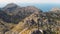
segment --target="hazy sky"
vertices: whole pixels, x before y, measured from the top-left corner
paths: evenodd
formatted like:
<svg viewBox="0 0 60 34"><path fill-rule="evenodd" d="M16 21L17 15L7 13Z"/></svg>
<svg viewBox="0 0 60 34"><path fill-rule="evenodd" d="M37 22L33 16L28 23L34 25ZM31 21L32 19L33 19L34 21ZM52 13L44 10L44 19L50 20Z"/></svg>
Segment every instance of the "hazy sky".
<svg viewBox="0 0 60 34"><path fill-rule="evenodd" d="M60 0L0 0L0 8L5 6L6 5L10 3L15 3L20 5L21 6L25 6L28 5L26 6L30 5L28 6L32 5L37 7L38 8L42 9L44 11L50 10L50 9L55 7L60 8Z"/></svg>
<svg viewBox="0 0 60 34"><path fill-rule="evenodd" d="M0 0L0 3L60 3L60 0Z"/></svg>

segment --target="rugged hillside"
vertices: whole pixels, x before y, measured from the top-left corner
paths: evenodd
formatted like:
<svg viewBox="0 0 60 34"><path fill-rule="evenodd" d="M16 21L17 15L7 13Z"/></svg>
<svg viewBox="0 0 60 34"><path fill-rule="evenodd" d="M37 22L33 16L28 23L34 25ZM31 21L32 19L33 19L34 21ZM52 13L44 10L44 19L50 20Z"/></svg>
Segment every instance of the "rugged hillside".
<svg viewBox="0 0 60 34"><path fill-rule="evenodd" d="M40 14L38 12L34 12L34 13L24 19L20 22L18 22L20 23L16 25L18 26L14 26L16 27L12 29L12 31L16 31L20 32L18 30L20 30L31 26L37 23L37 19L38 19L37 15ZM18 28L19 29L17 29L17 28Z"/></svg>
<svg viewBox="0 0 60 34"><path fill-rule="evenodd" d="M40 10L35 7L31 6L24 7L20 7L15 4L11 3L12 4L9 4L2 9L3 11L1 12L4 12L2 16L3 16L3 21L10 23L17 23L26 17L30 15L35 12L40 11ZM4 13L5 13L5 14L4 15Z"/></svg>
<svg viewBox="0 0 60 34"><path fill-rule="evenodd" d="M5 32L11 30L14 26L16 26L16 24L19 24L19 22L21 22L22 20L34 13L34 12L39 12L40 10L35 7L32 6L27 6L27 7L20 7L13 3L6 5L5 7L0 10L0 23L4 24L1 27L3 26L4 28L2 28L2 30L0 31ZM7 26L5 27L5 26ZM11 26L9 27L9 26ZM6 29L5 29L6 28ZM2 30L3 30L3 31Z"/></svg>
<svg viewBox="0 0 60 34"><path fill-rule="evenodd" d="M15 32L17 32L23 34L32 34L34 31L36 33L38 30L42 33L40 34L44 33L42 34L60 34L60 9L56 8L53 9L47 12L41 12L43 11L33 6L21 7L13 3L7 5L1 9L0 10L0 30L1 34L5 34L3 33L9 34L10 31Z"/></svg>
<svg viewBox="0 0 60 34"><path fill-rule="evenodd" d="M22 34L28 34L28 32L31 33L37 29L38 29L38 25L37 25L39 21L39 29L43 31L43 33L46 33L46 34L57 34L58 33L59 34L60 31L60 20L59 19L60 19L60 17L58 15L60 15L60 14L57 13L50 13L50 12L36 12L30 15L30 16L25 18L24 20L21 21L21 22L19 22L19 24L17 24L17 26L14 27L11 31L16 32L16 31ZM56 14L54 15L54 14ZM57 15L55 16L55 15ZM57 14L58 14L58 15ZM57 17L56 17L57 16ZM34 30L33 30L34 29Z"/></svg>

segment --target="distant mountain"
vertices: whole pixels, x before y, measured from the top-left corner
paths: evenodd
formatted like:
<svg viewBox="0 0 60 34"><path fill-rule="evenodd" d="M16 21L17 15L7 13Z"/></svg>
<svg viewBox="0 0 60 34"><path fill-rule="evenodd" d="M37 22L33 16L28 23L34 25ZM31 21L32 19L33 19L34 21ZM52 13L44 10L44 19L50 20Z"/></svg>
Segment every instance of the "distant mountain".
<svg viewBox="0 0 60 34"><path fill-rule="evenodd" d="M15 12L19 12L14 10L21 8L19 6L13 3L11 3L7 5L2 9L8 14L12 14L13 12L17 13Z"/></svg>
<svg viewBox="0 0 60 34"><path fill-rule="evenodd" d="M13 3L7 5L2 9L6 12L8 13L6 14L14 14L15 15L19 13L20 12L27 12L25 11L29 12L36 12L33 10L39 10L35 7L31 6L23 7L21 7ZM31 10L32 11L30 11L30 10Z"/></svg>
<svg viewBox="0 0 60 34"><path fill-rule="evenodd" d="M56 13L60 13L60 8L53 8L49 11L51 11L55 13L58 12Z"/></svg>

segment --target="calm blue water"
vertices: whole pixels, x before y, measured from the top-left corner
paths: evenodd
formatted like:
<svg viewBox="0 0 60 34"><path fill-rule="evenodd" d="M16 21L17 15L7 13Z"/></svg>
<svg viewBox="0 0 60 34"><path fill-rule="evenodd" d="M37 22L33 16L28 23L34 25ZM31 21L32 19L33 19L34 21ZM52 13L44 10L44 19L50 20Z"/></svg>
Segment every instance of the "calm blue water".
<svg viewBox="0 0 60 34"><path fill-rule="evenodd" d="M35 6L44 11L49 11L53 8L60 8L60 4L36 4Z"/></svg>
<svg viewBox="0 0 60 34"><path fill-rule="evenodd" d="M20 7L27 6L34 6L40 9L45 12L45 11L49 11L53 8L58 7L56 8L60 8L60 4L33 4L25 3L21 4L19 3L16 5L22 6ZM3 7L7 5L8 4L0 4L0 7Z"/></svg>
<svg viewBox="0 0 60 34"><path fill-rule="evenodd" d="M49 11L53 8L60 8L60 4L20 4L20 6L34 6L38 8L39 9L40 9L45 12L45 11Z"/></svg>

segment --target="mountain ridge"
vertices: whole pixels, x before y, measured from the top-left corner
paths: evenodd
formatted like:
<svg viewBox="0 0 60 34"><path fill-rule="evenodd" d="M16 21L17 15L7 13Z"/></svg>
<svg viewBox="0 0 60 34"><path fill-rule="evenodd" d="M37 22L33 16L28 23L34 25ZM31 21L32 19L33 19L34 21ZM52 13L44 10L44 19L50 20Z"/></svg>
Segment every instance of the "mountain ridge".
<svg viewBox="0 0 60 34"><path fill-rule="evenodd" d="M46 34L57 33L60 33L60 28L59 30L60 24L60 13L58 12L60 12L60 8L59 10L58 8L59 11L56 12L55 13L56 10L54 8L54 11L43 12L40 8L39 10L38 8L33 6L21 7L13 3L12 3L10 4L9 4L0 10L0 26L1 24L0 28L1 30L0 31L4 33L9 34L7 33L11 31L15 32L16 31L20 33L22 31L26 28L28 28L27 31L31 31L30 29L34 29L34 28L38 29L38 28L43 31L43 34L45 30ZM24 31L25 33L27 32L25 31ZM38 26L39 23L39 28ZM57 31L58 28L58 32ZM29 34L28 32L27 34ZM31 33L32 33L33 32L31 32Z"/></svg>

